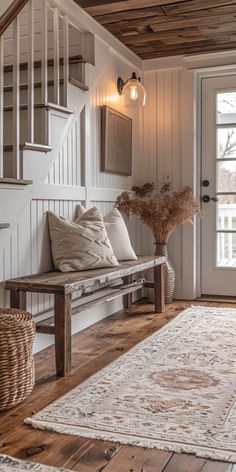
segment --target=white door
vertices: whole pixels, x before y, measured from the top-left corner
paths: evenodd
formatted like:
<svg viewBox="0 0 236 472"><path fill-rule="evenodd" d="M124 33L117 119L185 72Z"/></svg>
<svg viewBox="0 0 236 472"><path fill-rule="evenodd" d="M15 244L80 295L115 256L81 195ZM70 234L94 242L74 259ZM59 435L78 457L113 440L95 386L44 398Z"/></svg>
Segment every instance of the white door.
<svg viewBox="0 0 236 472"><path fill-rule="evenodd" d="M222 77L208 78L202 80L202 172L201 183L203 216L202 225L202 294L236 296L236 75Z"/></svg>

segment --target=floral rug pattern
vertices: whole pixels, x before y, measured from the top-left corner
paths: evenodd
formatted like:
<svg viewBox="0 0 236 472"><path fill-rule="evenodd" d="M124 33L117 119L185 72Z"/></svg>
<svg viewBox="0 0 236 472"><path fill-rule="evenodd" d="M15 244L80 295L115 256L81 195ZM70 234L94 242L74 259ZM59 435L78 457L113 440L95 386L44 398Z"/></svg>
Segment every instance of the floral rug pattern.
<svg viewBox="0 0 236 472"><path fill-rule="evenodd" d="M236 309L197 307L193 307L184 311L174 320L76 388L35 415L25 421L37 428L46 429L81 436L170 451L191 453L201 457L232 462L236 461Z"/></svg>

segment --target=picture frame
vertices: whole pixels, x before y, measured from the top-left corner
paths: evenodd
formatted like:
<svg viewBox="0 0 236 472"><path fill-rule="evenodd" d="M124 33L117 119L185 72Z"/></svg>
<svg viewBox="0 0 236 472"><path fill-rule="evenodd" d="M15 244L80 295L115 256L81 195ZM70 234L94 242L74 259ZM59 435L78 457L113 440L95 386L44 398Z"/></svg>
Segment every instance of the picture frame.
<svg viewBox="0 0 236 472"><path fill-rule="evenodd" d="M101 108L101 163L101 171L116 174L127 176L132 176L132 119L116 110L104 104Z"/></svg>

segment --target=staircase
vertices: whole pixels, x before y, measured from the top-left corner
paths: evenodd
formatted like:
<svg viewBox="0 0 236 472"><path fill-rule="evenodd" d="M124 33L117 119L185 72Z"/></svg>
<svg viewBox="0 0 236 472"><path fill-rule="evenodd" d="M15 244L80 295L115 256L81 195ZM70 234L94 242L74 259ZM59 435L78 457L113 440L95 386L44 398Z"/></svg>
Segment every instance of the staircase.
<svg viewBox="0 0 236 472"><path fill-rule="evenodd" d="M68 90L69 86L78 87L84 94L88 89L85 83L85 68L86 62L92 62L88 56L88 43L93 40L89 33L81 31L65 13L59 9L56 0L21 0L13 2L13 8L9 8L8 16L0 23L0 183L27 185L33 182L27 178L24 163L25 152L40 153L46 156L52 151L55 140L55 128L58 124L58 133L62 132L58 122L58 116L62 118L63 124L75 111L68 107ZM57 113L57 121L54 120Z"/></svg>

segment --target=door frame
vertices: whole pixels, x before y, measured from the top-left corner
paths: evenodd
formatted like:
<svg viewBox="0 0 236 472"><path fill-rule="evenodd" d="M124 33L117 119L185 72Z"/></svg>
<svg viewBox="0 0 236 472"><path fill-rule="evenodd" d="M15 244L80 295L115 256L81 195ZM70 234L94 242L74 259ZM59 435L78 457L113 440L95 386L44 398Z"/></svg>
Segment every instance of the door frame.
<svg viewBox="0 0 236 472"><path fill-rule="evenodd" d="M201 175L202 149L202 81L207 78L220 77L236 74L236 66L218 66L218 67L195 69L184 69L181 91L181 96L182 110L181 114L182 136L183 168L183 185L191 185L196 199L200 202L201 189L200 185ZM195 216L193 225L183 225L183 279L182 298L191 300L201 296L201 255L201 219ZM192 154L192 160L188 159Z"/></svg>

